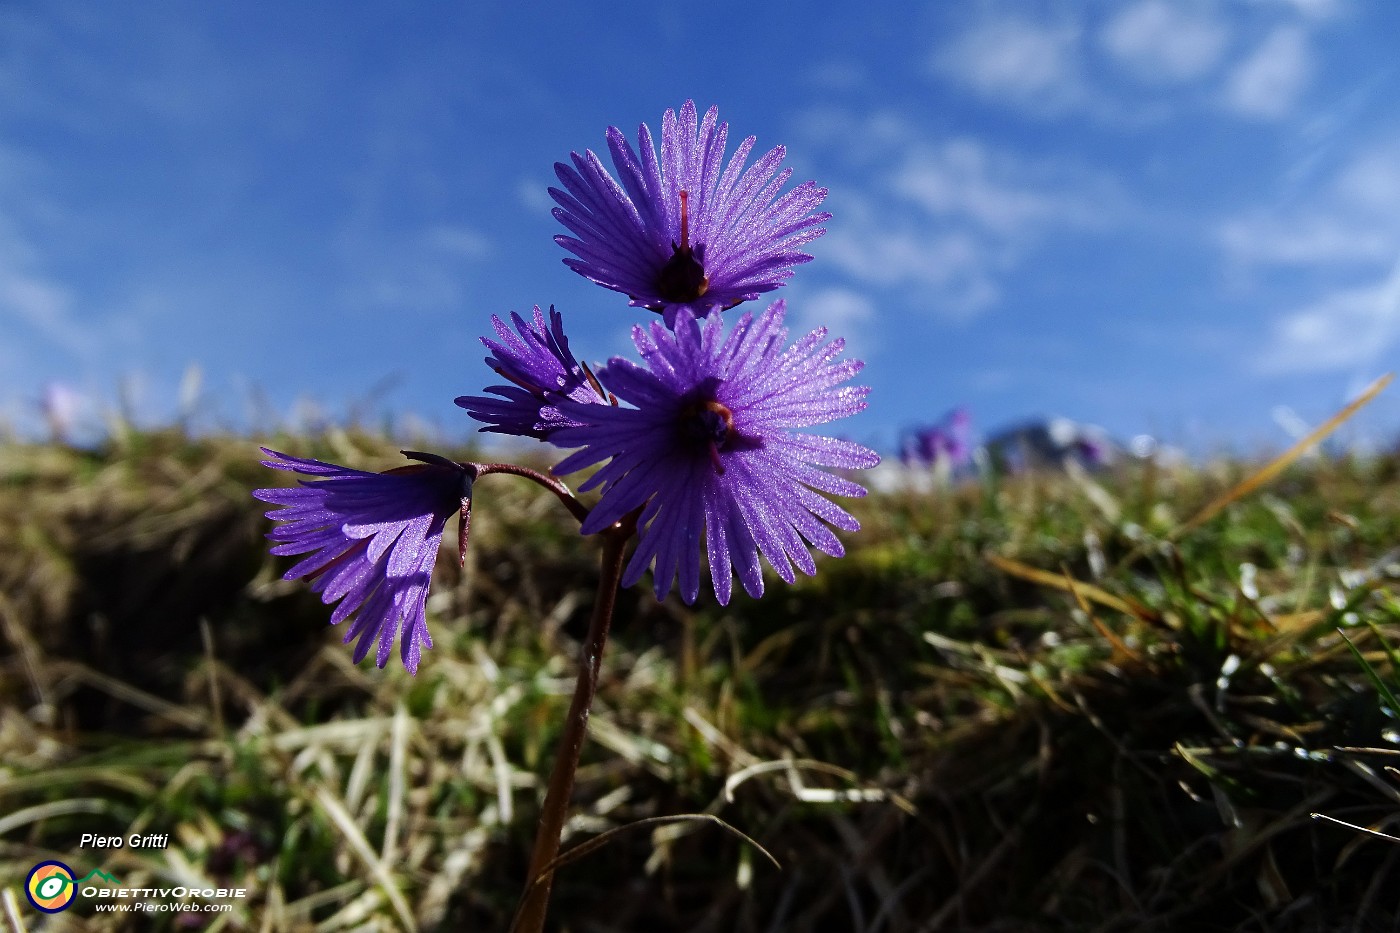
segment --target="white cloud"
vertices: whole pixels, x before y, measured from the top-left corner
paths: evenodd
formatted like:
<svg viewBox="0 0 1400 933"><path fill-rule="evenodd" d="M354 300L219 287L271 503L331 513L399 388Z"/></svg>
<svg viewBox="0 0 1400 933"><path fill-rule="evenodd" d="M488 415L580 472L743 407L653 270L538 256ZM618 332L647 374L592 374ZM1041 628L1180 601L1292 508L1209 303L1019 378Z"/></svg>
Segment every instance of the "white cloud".
<svg viewBox="0 0 1400 933"><path fill-rule="evenodd" d="M1005 236L1023 236L1049 225L1092 225L1103 221L1108 194L1101 191L1091 195L1077 190L1085 184L1079 179L1052 178L1066 173L1047 166L1031 164L1010 154L996 152L971 139L956 139L939 146L923 145L911 148L891 180L893 191L936 216L964 219L978 227Z"/></svg>
<svg viewBox="0 0 1400 933"><path fill-rule="evenodd" d="M1296 26L1287 25L1278 27L1249 55L1233 71L1225 84L1223 102L1226 107L1242 115L1258 119L1277 119L1288 115L1315 69L1306 31Z"/></svg>
<svg viewBox="0 0 1400 933"><path fill-rule="evenodd" d="M1385 278L1372 284L1340 290L1284 316L1274 327L1258 361L1258 367L1264 372L1285 373L1332 370L1372 365L1380 355L1392 349L1400 338L1400 262L1397 262Z"/></svg>
<svg viewBox="0 0 1400 933"><path fill-rule="evenodd" d="M919 135L907 115L888 109L858 111L834 105L820 105L805 109L797 114L793 122L793 133L810 148L825 149L845 163L856 166L887 160L890 152L906 146Z"/></svg>
<svg viewBox="0 0 1400 933"><path fill-rule="evenodd" d="M949 37L936 46L928 62L932 73L986 99L1037 117L1083 116L1108 125L1138 127L1181 117L1204 106L1253 120L1277 120L1290 115L1320 66L1311 35L1342 8L1342 0L1253 0L1256 11L1240 9L1245 0L1126 0L1105 4L1037 4L1040 15L1027 10L1032 5L990 2L977 5L981 13L969 19L954 14Z"/></svg>
<svg viewBox="0 0 1400 933"><path fill-rule="evenodd" d="M1078 62L1080 31L1076 24L1045 23L1018 16L1003 16L984 19L935 52L931 62L934 70L985 95L1043 111L1060 110L1073 103L1081 94Z"/></svg>
<svg viewBox="0 0 1400 933"><path fill-rule="evenodd" d="M1311 300L1306 298L1277 318L1269 330L1255 361L1259 371L1274 373L1321 371L1373 366L1381 355L1394 350L1400 339L1400 210L1400 138L1358 152L1315 191L1284 208L1259 210L1224 223L1217 232L1219 242L1231 260L1246 266L1262 265L1306 272L1305 281L1316 282Z"/></svg>
<svg viewBox="0 0 1400 933"><path fill-rule="evenodd" d="M461 225L439 225L425 231L422 238L425 246L452 255L466 259L479 259L490 255L492 251L491 241L477 230Z"/></svg>
<svg viewBox="0 0 1400 933"><path fill-rule="evenodd" d="M73 296L68 288L40 271L41 258L33 245L6 216L0 214L0 320L18 322L22 334L25 330L67 354L83 357L93 356L97 348L91 328L80 326L73 314Z"/></svg>
<svg viewBox="0 0 1400 933"><path fill-rule="evenodd" d="M412 235L387 238L379 233L366 231L343 236L339 247L345 269L341 299L345 307L359 311L393 310L397 312L427 313L464 305L480 263L493 255L494 246L488 237L470 226L441 224L426 227Z"/></svg>
<svg viewBox="0 0 1400 933"><path fill-rule="evenodd" d="M1344 7L1346 0L1252 0L1257 6L1285 7L1302 16L1313 19L1324 19L1338 14Z"/></svg>
<svg viewBox="0 0 1400 933"><path fill-rule="evenodd" d="M1109 54L1138 77L1152 81L1181 82L1202 77L1219 62L1227 44L1228 32L1224 24L1205 11L1162 0L1144 0L1122 9L1101 30L1100 39Z"/></svg>
<svg viewBox="0 0 1400 933"><path fill-rule="evenodd" d="M789 325L794 333L806 333L818 327L826 327L830 336L846 339L847 357L868 359L876 346L871 337L871 327L876 314L876 305L867 295L846 287L827 287L804 293L795 293L789 305L790 312Z"/></svg>
<svg viewBox="0 0 1400 933"><path fill-rule="evenodd" d="M1393 144L1365 152L1344 168L1334 185L1338 197L1360 212L1388 218L1400 218L1400 140Z"/></svg>
<svg viewBox="0 0 1400 933"><path fill-rule="evenodd" d="M863 89L871 86L870 76L864 65L857 60L836 56L816 62L804 72L805 79L815 87L833 91L847 91Z"/></svg>
<svg viewBox="0 0 1400 933"><path fill-rule="evenodd" d="M1232 259L1249 264L1292 266L1373 262L1393 255L1393 235L1384 229L1359 227L1356 223L1334 216L1301 216L1282 218L1265 213L1227 221L1218 229L1218 239Z"/></svg>
<svg viewBox="0 0 1400 933"><path fill-rule="evenodd" d="M915 310L926 310L938 316L956 320L967 320L994 304L1000 293L994 280L1001 264L996 247L963 230L932 230L928 224L893 223L890 214L848 209L842 213L843 223L821 239L820 251L824 262L865 286L913 291Z"/></svg>
<svg viewBox="0 0 1400 933"><path fill-rule="evenodd" d="M1122 194L1098 172L1060 160L1032 157L969 136L935 141L907 114L889 109L865 114L830 106L806 111L799 120L798 129L859 182L852 186L827 177L834 191L827 207L841 219L813 248L823 266L857 289L898 291L900 312L925 313L951 321L966 321L994 306L1002 298L1002 282L1054 231L1105 227L1122 218ZM860 153L852 157L844 139L862 140Z"/></svg>
<svg viewBox="0 0 1400 933"><path fill-rule="evenodd" d="M807 313L817 322L812 326L825 326L838 336L864 326L874 316L875 306L869 298L862 294L847 288L826 288L814 292L806 301Z"/></svg>
<svg viewBox="0 0 1400 933"><path fill-rule="evenodd" d="M526 213L533 214L548 214L556 205L548 193L548 187L552 186L559 187L559 182L551 175L547 182L542 184L540 179L523 177L517 180L515 187L515 195L517 203L524 208Z"/></svg>
<svg viewBox="0 0 1400 933"><path fill-rule="evenodd" d="M1359 152L1313 193L1286 209L1264 209L1225 221L1217 230L1218 241L1232 260L1240 263L1302 267L1388 264L1400 250L1400 139Z"/></svg>

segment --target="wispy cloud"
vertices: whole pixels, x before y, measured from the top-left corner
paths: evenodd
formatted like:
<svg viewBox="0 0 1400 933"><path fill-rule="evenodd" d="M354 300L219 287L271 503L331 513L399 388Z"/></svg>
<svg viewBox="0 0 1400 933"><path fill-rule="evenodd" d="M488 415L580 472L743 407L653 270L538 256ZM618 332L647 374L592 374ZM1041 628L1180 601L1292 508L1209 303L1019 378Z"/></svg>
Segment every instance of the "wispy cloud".
<svg viewBox="0 0 1400 933"><path fill-rule="evenodd" d="M81 353L88 346L83 331L74 321L70 312L71 299L66 289L53 282L13 268L0 267L0 313L14 321L19 322L64 350Z"/></svg>
<svg viewBox="0 0 1400 933"><path fill-rule="evenodd" d="M843 224L825 237L820 247L823 259L845 274L846 280L883 289L914 289L920 309L949 319L967 319L989 308L1000 294L995 281L1000 263L986 245L967 232L936 232L907 221L892 224L887 216L863 208L843 213Z"/></svg>
<svg viewBox="0 0 1400 933"><path fill-rule="evenodd" d="M951 15L951 37L938 44L929 60L932 74L985 100L1040 118L1088 117L1104 124L1138 126L1206 109L1254 121L1276 121L1292 114L1318 69L1312 35L1339 11L1341 5L1320 0L1255 0L1253 12L1237 4L1137 0L1119 5L1052 5L1053 14L1031 14L1024 5L995 3L979 6L975 17Z"/></svg>
<svg viewBox="0 0 1400 933"><path fill-rule="evenodd" d="M1291 113L1298 98L1312 76L1315 66L1307 32L1298 25L1284 25L1276 28L1242 61L1233 70L1225 84L1222 100L1227 108L1246 117L1268 120L1282 118Z"/></svg>
<svg viewBox="0 0 1400 933"><path fill-rule="evenodd" d="M1305 17L1313 19L1325 19L1336 15L1343 11L1350 0L1251 0L1255 6L1285 8Z"/></svg>
<svg viewBox="0 0 1400 933"><path fill-rule="evenodd" d="M556 206L547 192L549 185L558 185L552 174L548 179L531 177L518 179L514 189L515 200L523 208L526 213L540 215L546 214Z"/></svg>
<svg viewBox="0 0 1400 933"><path fill-rule="evenodd" d="M1257 362L1260 370L1269 373L1288 373L1337 370L1373 366L1381 356L1391 351L1400 340L1400 261L1396 263L1386 277L1371 284L1340 290L1283 316L1272 329L1267 343Z"/></svg>
<svg viewBox="0 0 1400 933"><path fill-rule="evenodd" d="M1363 152L1343 169L1334 186L1337 196L1356 208L1378 216L1400 219L1400 138L1389 143Z"/></svg>
<svg viewBox="0 0 1400 933"><path fill-rule="evenodd" d="M814 87L832 91L853 91L867 89L872 85L871 75L865 64L857 60L838 55L815 63L804 72L805 79Z"/></svg>
<svg viewBox="0 0 1400 933"><path fill-rule="evenodd" d="M969 136L941 140L919 125L914 115L887 110L865 114L830 106L803 115L799 130L818 152L825 150L854 183L835 185L828 207L841 218L813 248L852 285L910 292L918 297L899 305L951 321L967 321L993 307L1003 294L1002 284L1052 232L1103 227L1117 222L1122 200L1112 183L1095 170L1021 153Z"/></svg>
<svg viewBox="0 0 1400 933"><path fill-rule="evenodd" d="M358 231L356 235L343 237L340 250L343 257L347 285L341 293L346 307L359 310L389 310L422 313L463 305L468 276L495 252L490 239L475 229L462 225L434 225L415 234L386 237L381 229Z"/></svg>
<svg viewBox="0 0 1400 933"><path fill-rule="evenodd" d="M915 115L888 108L853 109L848 107L828 103L810 107L798 113L794 120L795 134L809 150L824 150L847 167L864 167L874 163L887 163L891 151L901 151L911 143L921 139L920 121Z"/></svg>
<svg viewBox="0 0 1400 933"><path fill-rule="evenodd" d="M1113 59L1142 80L1167 83L1194 80L1208 74L1219 62L1225 52L1229 38L1228 26L1206 8L1194 8L1158 0L1144 0L1118 10L1103 26L1099 34L1102 45Z"/></svg>
<svg viewBox="0 0 1400 933"><path fill-rule="evenodd" d="M1299 216L1287 219L1281 225L1278 217L1261 213L1245 218L1229 220L1221 226L1218 233L1219 242L1233 259L1249 264L1296 266L1368 263L1383 259L1392 254L1393 237L1389 231L1375 226L1363 226L1350 219L1336 216Z"/></svg>
<svg viewBox="0 0 1400 933"><path fill-rule="evenodd" d="M1337 170L1333 177L1307 196L1284 207L1263 208L1226 220L1217 230L1218 241L1232 261L1247 266L1261 265L1351 268L1389 263L1400 250L1400 138L1361 150Z"/></svg>
<svg viewBox="0 0 1400 933"><path fill-rule="evenodd" d="M480 259L492 254L492 245L490 239L480 232L464 225L441 224L430 228L422 234L423 246L441 253L466 259Z"/></svg>
<svg viewBox="0 0 1400 933"><path fill-rule="evenodd" d="M74 309L74 297L70 288L44 268L46 259L33 237L22 230L21 221L9 213L0 212L0 321L9 322L14 341L31 348L43 347L46 353L88 358L95 354L97 346L93 329L80 323ZM13 185L0 182L0 191L6 195L4 201L11 207L27 205L34 210L42 207Z"/></svg>
<svg viewBox="0 0 1400 933"><path fill-rule="evenodd" d="M1400 139L1395 139L1360 150L1311 195L1282 207L1259 210L1223 223L1217 234L1228 259L1246 269L1260 267L1304 273L1314 295L1276 318L1256 362L1260 370L1271 373L1325 371L1370 365L1400 344L1400 208Z"/></svg>
<svg viewBox="0 0 1400 933"><path fill-rule="evenodd" d="M807 332L819 327L827 327L830 337L839 337L845 340L848 357L868 360L877 351L878 339L872 335L872 326L877 313L876 303L866 294L847 287L827 287L785 296L791 298L789 325L794 332Z"/></svg>
<svg viewBox="0 0 1400 933"><path fill-rule="evenodd" d="M1050 177L1058 173L1055 168L1036 164L1006 152L998 152L977 141L963 137L938 145L919 145L909 149L891 178L891 188L899 195L937 217L965 220L978 228L1006 237L1029 234L1049 226L1076 226L1096 224L1103 220L1106 212L1101 198L1091 198L1079 189L1080 179Z"/></svg>
<svg viewBox="0 0 1400 933"><path fill-rule="evenodd" d="M984 96L1005 100L1039 111L1050 113L1062 111L1077 103L1083 92L1079 63L1080 27L1073 21L1045 22L1017 13L986 16L934 51L929 65L935 72Z"/></svg>

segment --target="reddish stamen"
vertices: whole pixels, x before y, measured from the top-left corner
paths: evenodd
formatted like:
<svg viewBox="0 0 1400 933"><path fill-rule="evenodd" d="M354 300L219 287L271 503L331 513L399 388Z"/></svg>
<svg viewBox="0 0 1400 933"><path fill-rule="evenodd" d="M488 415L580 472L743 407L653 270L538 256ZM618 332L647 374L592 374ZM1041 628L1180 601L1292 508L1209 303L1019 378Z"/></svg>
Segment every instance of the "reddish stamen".
<svg viewBox="0 0 1400 933"><path fill-rule="evenodd" d="M681 303L694 301L705 294L708 289L708 279L703 265L704 244L692 248L690 241L688 210L688 192L683 190L679 192L680 202L680 242L671 241L673 254L658 271L656 282L657 292L666 302ZM661 311L665 305L647 305L654 310Z"/></svg>
<svg viewBox="0 0 1400 933"><path fill-rule="evenodd" d="M605 391L601 383L586 362L581 362L580 365L590 385L598 395L600 399L608 397L609 393Z"/></svg>
<svg viewBox="0 0 1400 933"><path fill-rule="evenodd" d="M717 476L724 476L725 470L719 454L718 446L714 440L710 440L708 445L711 464Z"/></svg>
<svg viewBox="0 0 1400 933"><path fill-rule="evenodd" d="M733 428L733 412L726 406L715 399L694 402L682 411L683 430L689 439L703 443L706 448L711 464L717 475L724 476L725 470L720 454L720 449L728 444Z"/></svg>
<svg viewBox="0 0 1400 933"><path fill-rule="evenodd" d="M684 252L689 252L688 213L688 192L682 189L679 193L681 210L680 226L681 228L681 240L679 251Z"/></svg>
<svg viewBox="0 0 1400 933"><path fill-rule="evenodd" d="M497 374L535 396L539 398L544 398L545 394L543 389L522 379L518 378L500 367L491 367Z"/></svg>

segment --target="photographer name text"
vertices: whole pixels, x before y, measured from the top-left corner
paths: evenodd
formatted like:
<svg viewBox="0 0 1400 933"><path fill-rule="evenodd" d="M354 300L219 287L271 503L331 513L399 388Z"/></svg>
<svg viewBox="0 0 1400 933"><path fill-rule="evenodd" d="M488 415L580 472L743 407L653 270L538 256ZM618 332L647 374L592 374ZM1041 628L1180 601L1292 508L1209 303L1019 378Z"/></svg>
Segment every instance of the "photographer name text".
<svg viewBox="0 0 1400 933"><path fill-rule="evenodd" d="M134 833L124 837L117 835L102 835L83 833L78 844L78 848L117 849L125 847L135 849L163 849L169 846L169 833L138 834Z"/></svg>

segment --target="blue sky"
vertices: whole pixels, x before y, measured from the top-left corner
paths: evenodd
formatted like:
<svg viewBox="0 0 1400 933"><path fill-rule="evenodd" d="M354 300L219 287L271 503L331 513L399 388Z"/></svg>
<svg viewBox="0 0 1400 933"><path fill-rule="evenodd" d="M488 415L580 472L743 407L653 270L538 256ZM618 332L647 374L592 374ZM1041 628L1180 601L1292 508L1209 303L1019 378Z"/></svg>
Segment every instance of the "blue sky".
<svg viewBox="0 0 1400 933"><path fill-rule="evenodd" d="M608 123L633 132L687 98L718 106L734 137L787 145L795 176L829 186L830 230L782 293L798 327L827 324L867 360L870 410L842 426L854 437L892 451L900 430L965 404L981 432L1044 413L1099 423L1123 438L1147 431L1194 450L1284 445L1281 407L1314 424L1395 363L1400 339L1400 5L1384 0L1169 0L877 4L855 16L847 3L444 3L0 3L0 418L31 428L42 387L62 380L107 406L124 390L143 419L170 417L190 366L203 373L195 408L207 425L264 426L316 406L335 419L355 411L411 413L453 438L476 428L451 400L492 382L479 342L491 314L557 304L579 355L597 361L629 350L628 327L645 314L566 269L546 195L554 163L573 149L601 148ZM1392 389L1352 432L1384 440L1400 431L1400 402Z"/></svg>

